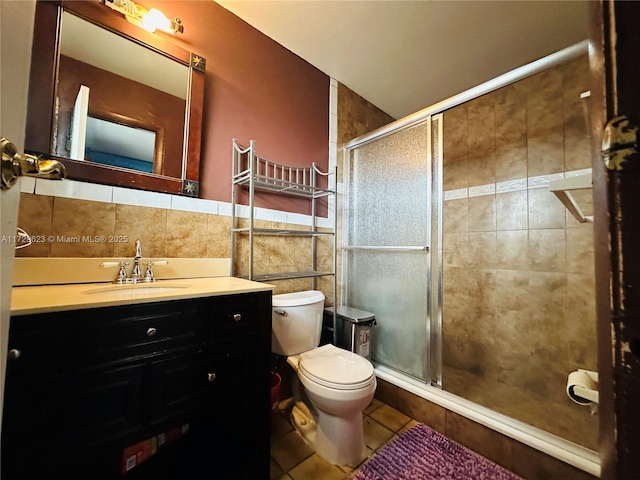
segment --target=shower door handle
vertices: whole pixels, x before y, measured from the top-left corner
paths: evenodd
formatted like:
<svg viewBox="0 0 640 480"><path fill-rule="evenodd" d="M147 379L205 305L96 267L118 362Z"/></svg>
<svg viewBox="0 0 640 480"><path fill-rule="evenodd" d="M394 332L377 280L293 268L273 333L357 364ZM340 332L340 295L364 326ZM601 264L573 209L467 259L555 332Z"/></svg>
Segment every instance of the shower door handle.
<svg viewBox="0 0 640 480"><path fill-rule="evenodd" d="M360 250L383 251L406 251L425 252L429 252L429 246L345 246L341 248L344 250Z"/></svg>

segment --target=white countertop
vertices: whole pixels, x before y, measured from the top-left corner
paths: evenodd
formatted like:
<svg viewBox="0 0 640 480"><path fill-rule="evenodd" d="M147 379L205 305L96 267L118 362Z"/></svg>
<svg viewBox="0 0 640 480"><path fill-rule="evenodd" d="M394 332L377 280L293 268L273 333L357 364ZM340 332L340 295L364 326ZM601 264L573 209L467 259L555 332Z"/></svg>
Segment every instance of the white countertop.
<svg viewBox="0 0 640 480"><path fill-rule="evenodd" d="M175 300L266 291L273 291L273 285L232 277L215 277L159 280L151 284L140 283L136 285L128 285L118 286L112 283L83 283L39 286L21 286L12 288L11 309L12 316L100 307L145 303L157 301ZM145 289L136 293L136 287ZM161 287L177 287L168 289ZM154 289L147 288L150 284Z"/></svg>

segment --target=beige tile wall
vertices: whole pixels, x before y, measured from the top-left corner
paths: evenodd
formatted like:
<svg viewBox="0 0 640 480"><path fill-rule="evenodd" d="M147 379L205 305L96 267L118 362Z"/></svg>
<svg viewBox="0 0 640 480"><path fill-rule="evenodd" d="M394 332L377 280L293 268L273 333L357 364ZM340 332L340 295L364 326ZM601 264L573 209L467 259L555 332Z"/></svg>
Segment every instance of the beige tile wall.
<svg viewBox="0 0 640 480"><path fill-rule="evenodd" d="M254 235L254 275L288 272L310 271L312 263L312 239L307 237L285 236L277 237ZM318 237L316 241L316 271L333 272L333 236L327 235ZM236 271L239 276L249 276L249 242L247 236L238 237ZM307 278L278 281L273 283L276 287L275 294L309 289L313 287L312 280ZM331 301L333 289L333 277L318 277L316 281L315 288L323 292L327 298L326 305L331 305ZM259 220L255 220L255 228L262 228L308 230L312 228L283 223ZM248 219L240 219L239 227L248 225ZM319 228L320 231L330 231L327 229Z"/></svg>
<svg viewBox="0 0 640 480"><path fill-rule="evenodd" d="M395 119L378 108L342 84L338 84L338 143L343 144L353 139L370 132L391 122ZM338 166L341 167L341 162L338 162Z"/></svg>
<svg viewBox="0 0 640 480"><path fill-rule="evenodd" d="M596 370L595 297L592 223L580 224L566 210L555 196L545 187L445 200L443 210L443 280L443 365L468 372L490 381L520 388L528 395L541 400L540 409L548 408L549 402L567 406L572 402L565 395L566 375L577 368ZM444 113L444 191L448 191L582 169L590 167L589 145L580 93L589 89L587 57L581 57L451 109ZM575 197L587 215L592 213L591 190L576 192ZM483 401L491 402L487 393ZM443 382L447 388L446 370Z"/></svg>
<svg viewBox="0 0 640 480"><path fill-rule="evenodd" d="M230 217L158 208L117 204L21 193L18 225L34 237L46 238L52 236L54 240L34 243L28 247L16 251L16 256L43 257L105 257L130 258L135 252L135 239L141 239L144 257L230 257ZM58 237L101 236L108 238L103 242L63 242ZM114 241L108 241L111 236Z"/></svg>
<svg viewBox="0 0 640 480"><path fill-rule="evenodd" d="M164 257L213 258L231 256L231 218L227 216L159 208L116 204L21 193L18 225L32 236L45 239L51 236L56 240L34 243L30 246L16 251L16 256L43 257L104 257L131 258L135 252L135 240L141 238L144 256L160 258ZM260 237L256 243L255 252L255 274L261 273L310 270L311 262L311 248L310 239L297 237ZM332 237L327 236L317 239L317 269L325 271L332 271ZM308 289L312 286L308 278L275 283L277 293ZM248 275L248 243L246 239L239 241L238 275ZM119 241L89 242L63 242L59 237L78 237L95 236L113 237ZM299 230L305 227L257 220L256 226ZM332 280L321 278L316 286L328 296L332 295Z"/></svg>

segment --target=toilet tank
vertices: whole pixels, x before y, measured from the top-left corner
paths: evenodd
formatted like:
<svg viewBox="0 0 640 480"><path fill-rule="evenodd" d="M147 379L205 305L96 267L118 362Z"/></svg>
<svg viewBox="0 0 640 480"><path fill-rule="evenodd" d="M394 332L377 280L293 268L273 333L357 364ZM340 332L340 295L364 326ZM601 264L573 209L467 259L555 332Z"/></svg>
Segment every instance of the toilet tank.
<svg viewBox="0 0 640 480"><path fill-rule="evenodd" d="M272 300L272 352L277 354L286 356L295 355L316 348L320 342L325 295L321 292L316 290L308 290L283 294L273 295Z"/></svg>

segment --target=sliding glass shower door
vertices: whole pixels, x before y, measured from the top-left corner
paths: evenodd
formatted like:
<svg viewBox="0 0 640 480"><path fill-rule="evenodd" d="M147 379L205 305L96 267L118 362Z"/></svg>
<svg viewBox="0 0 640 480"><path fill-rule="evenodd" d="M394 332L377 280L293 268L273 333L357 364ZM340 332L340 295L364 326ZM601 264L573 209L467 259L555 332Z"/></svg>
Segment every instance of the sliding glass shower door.
<svg viewBox="0 0 640 480"><path fill-rule="evenodd" d="M432 380L433 355L429 348L432 334L430 326L433 291L431 287L431 251L434 233L431 228L432 188L433 175L430 149L431 139L431 119L427 118L418 123L354 145L348 145L345 151L346 197L343 224L343 304L374 313L377 322L372 335L371 359L377 364L386 366L427 382Z"/></svg>

